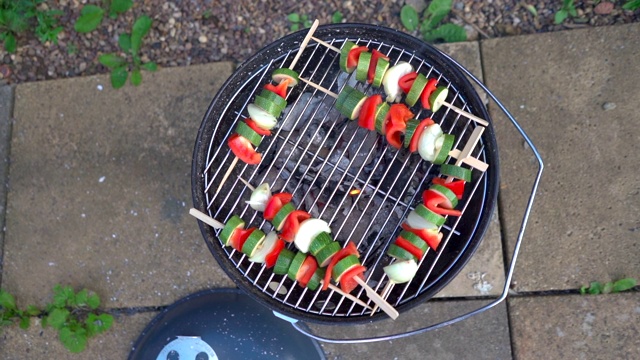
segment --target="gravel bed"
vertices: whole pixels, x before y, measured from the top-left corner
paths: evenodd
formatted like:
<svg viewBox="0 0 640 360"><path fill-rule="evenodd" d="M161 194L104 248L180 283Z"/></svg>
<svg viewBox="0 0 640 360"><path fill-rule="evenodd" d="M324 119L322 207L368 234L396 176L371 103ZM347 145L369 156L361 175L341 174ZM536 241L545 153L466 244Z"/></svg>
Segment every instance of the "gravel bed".
<svg viewBox="0 0 640 360"><path fill-rule="evenodd" d="M91 3L99 5L100 1L74 0L49 0L48 6L65 12L60 19L64 29L59 35L57 44L43 44L30 32L18 37L18 50L11 55L0 49L0 76L4 82L15 83L89 75L109 71L96 60L101 53L118 52L117 40L120 33L129 32L137 16L145 14L153 19L152 29L144 40L141 52L143 61L154 61L162 67L183 66L224 60L240 63L263 46L291 32L287 14L294 12L307 15L311 19L319 19L322 24L331 23L332 15L338 9L343 15L343 22L362 22L382 25L402 30L399 13L405 1L424 8L426 2L418 0L395 0L375 2L350 0L346 1L284 1L278 2L263 0L135 0L133 8L115 19L105 18L97 30L87 34L78 34L72 27L83 5ZM508 0L454 0L453 11L446 20L464 26L470 40L554 31L583 27L630 23L640 20L640 11L625 11L620 8L623 1L617 1L609 14L602 14L597 4L607 1L575 1L579 18L567 20L564 25L554 25L554 13L562 6L562 0L534 0L527 2ZM536 17L524 5L533 5L537 11Z"/></svg>

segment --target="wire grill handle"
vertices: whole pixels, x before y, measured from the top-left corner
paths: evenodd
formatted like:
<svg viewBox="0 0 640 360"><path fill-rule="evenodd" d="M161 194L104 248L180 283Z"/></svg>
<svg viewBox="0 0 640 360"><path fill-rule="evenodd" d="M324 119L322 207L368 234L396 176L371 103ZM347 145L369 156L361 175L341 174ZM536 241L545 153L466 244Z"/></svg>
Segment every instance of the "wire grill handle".
<svg viewBox="0 0 640 360"><path fill-rule="evenodd" d="M510 112L506 108L488 88L476 77L469 71L459 63L448 55L438 50L440 54L456 66L467 76L475 82L495 103L500 109L504 113L526 142L536 158L539 166L525 210L510 263L506 273L504 286L501 295L492 302L477 309L451 319L422 328L402 333L373 337L353 339L340 339L328 338L316 335L311 332L296 319L281 314L274 311L274 315L284 320L289 321L296 330L313 339L328 343L352 344L359 343L369 343L383 341L394 340L424 333L441 328L462 321L479 314L494 307L502 302L506 299L515 268L517 258L528 220L544 167L543 161L538 151L526 133Z"/></svg>

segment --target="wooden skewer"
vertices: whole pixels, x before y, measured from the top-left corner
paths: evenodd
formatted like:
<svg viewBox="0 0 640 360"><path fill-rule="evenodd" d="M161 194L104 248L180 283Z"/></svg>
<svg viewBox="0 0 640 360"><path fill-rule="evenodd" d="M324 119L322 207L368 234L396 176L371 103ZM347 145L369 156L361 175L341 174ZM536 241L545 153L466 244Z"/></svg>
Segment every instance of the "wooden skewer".
<svg viewBox="0 0 640 360"><path fill-rule="evenodd" d="M189 214L195 217L199 220L207 224L216 229L222 229L224 226L224 224L212 218L206 214L194 208L190 208Z"/></svg>
<svg viewBox="0 0 640 360"><path fill-rule="evenodd" d="M312 39L318 43L338 53L341 53L341 50L338 48L322 40L315 37L311 37L311 39Z"/></svg>
<svg viewBox="0 0 640 360"><path fill-rule="evenodd" d="M337 99L339 95L319 85L314 83L309 80L299 77L299 81L300 80L304 82L310 86L323 92L332 97Z"/></svg>
<svg viewBox="0 0 640 360"><path fill-rule="evenodd" d="M329 288L343 296L350 299L351 300L368 309L371 309L371 307L363 301L356 297L350 294L345 292L340 288L330 283L328 286ZM322 285L325 281L321 281L320 284Z"/></svg>
<svg viewBox="0 0 640 360"><path fill-rule="evenodd" d="M256 190L255 189L255 187L253 186L247 181L241 177L237 178L246 185L245 186L251 190L252 191Z"/></svg>
<svg viewBox="0 0 640 360"><path fill-rule="evenodd" d="M391 290L394 283L390 281L388 281L386 285L383 289L380 295L382 298L386 299L388 295L388 294ZM377 310L379 306L376 304L372 310L370 316L373 316Z"/></svg>
<svg viewBox="0 0 640 360"><path fill-rule="evenodd" d="M394 308L390 304L386 302L386 300L376 293L364 280L357 276L353 278L364 288L366 292L368 297L376 304L389 316L394 320L399 316L398 311Z"/></svg>
<svg viewBox="0 0 640 360"><path fill-rule="evenodd" d="M228 178L235 167L239 159L238 157L234 157L234 159L227 170L219 184L218 188L216 189L216 193L218 193L221 189Z"/></svg>
<svg viewBox="0 0 640 360"><path fill-rule="evenodd" d="M488 126L489 124L487 121L470 113L459 108L445 101L442 101L441 104L449 108L455 112L472 120L484 126Z"/></svg>

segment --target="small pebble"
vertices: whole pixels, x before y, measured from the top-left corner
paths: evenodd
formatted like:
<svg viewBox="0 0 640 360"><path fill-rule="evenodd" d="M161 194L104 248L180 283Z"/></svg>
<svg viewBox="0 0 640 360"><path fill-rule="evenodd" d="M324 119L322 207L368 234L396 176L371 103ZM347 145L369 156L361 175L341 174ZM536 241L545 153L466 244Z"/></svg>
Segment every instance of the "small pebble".
<svg viewBox="0 0 640 360"><path fill-rule="evenodd" d="M205 35L201 35L198 39L199 42L201 43L205 43L209 40L208 39Z"/></svg>
<svg viewBox="0 0 640 360"><path fill-rule="evenodd" d="M603 110L607 111L615 109L617 105L615 103L611 102L605 102L602 106Z"/></svg>

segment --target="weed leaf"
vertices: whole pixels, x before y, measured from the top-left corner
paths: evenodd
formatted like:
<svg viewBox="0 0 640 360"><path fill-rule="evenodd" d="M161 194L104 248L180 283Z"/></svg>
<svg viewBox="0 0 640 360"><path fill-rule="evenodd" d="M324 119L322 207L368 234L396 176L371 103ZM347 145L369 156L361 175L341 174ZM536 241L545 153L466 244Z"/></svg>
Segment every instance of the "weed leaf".
<svg viewBox="0 0 640 360"><path fill-rule="evenodd" d="M55 308L48 316L47 319L47 324L56 329L60 330L64 326L70 314L70 312L66 309Z"/></svg>
<svg viewBox="0 0 640 360"><path fill-rule="evenodd" d="M15 36L11 33L8 33L5 38L4 41L5 50L9 53L13 53L16 51L17 43Z"/></svg>
<svg viewBox="0 0 640 360"><path fill-rule="evenodd" d="M140 69L137 68L132 71L130 80L132 85L137 86L141 84L142 80L142 75Z"/></svg>
<svg viewBox="0 0 640 360"><path fill-rule="evenodd" d="M143 15L137 19L134 24L132 29L131 38L131 49L133 54L137 54L139 51L142 43L142 39L149 31L151 27L152 23L152 19L145 15Z"/></svg>
<svg viewBox="0 0 640 360"><path fill-rule="evenodd" d="M151 72L155 72L157 69L157 64L154 62L148 62L143 64L142 63L142 67L146 70Z"/></svg>
<svg viewBox="0 0 640 360"><path fill-rule="evenodd" d="M87 302L87 304L90 308L95 310L96 309L100 306L100 299L98 295L96 294L92 294L88 297ZM127 74L126 70L123 66L122 68L124 71L124 80L122 80L122 86L126 82ZM113 72L112 74L112 85L113 83ZM123 74L119 75L122 76L122 75Z"/></svg>
<svg viewBox="0 0 640 360"><path fill-rule="evenodd" d="M612 291L615 292L620 292L625 291L631 289L637 285L637 281L633 278L624 278L626 279L621 279L614 282Z"/></svg>
<svg viewBox="0 0 640 360"><path fill-rule="evenodd" d="M341 23L343 19L343 14L339 11L335 11L332 16L332 23Z"/></svg>
<svg viewBox="0 0 640 360"><path fill-rule="evenodd" d="M16 310L16 305L14 296L7 292L3 290L0 290L0 307L7 310Z"/></svg>
<svg viewBox="0 0 640 360"><path fill-rule="evenodd" d="M85 348L87 343L87 339L86 330L83 328L79 328L74 331L67 327L65 327L59 330L59 339L68 350L73 353L77 353L82 352Z"/></svg>
<svg viewBox="0 0 640 360"><path fill-rule="evenodd" d="M423 36L426 41L433 42L441 39L442 40L449 43L454 42L458 42L465 41L467 38L466 32L464 28L460 26L455 24L448 23L443 25L432 31L426 32L423 33Z"/></svg>
<svg viewBox="0 0 640 360"><path fill-rule="evenodd" d="M98 27L102 20L104 15L104 10L98 6L94 5L86 5L82 8L80 17L77 20L74 26L75 30L80 33L86 33L90 32L94 30Z"/></svg>
<svg viewBox="0 0 640 360"><path fill-rule="evenodd" d="M93 313L90 313L85 321L87 329L87 336L93 336L99 334L106 331L110 329L113 323L113 316L109 314L103 314L97 315Z"/></svg>
<svg viewBox="0 0 640 360"><path fill-rule="evenodd" d="M22 329L28 329L30 326L30 321L31 317L29 316L25 316L20 319L19 327Z"/></svg>
<svg viewBox="0 0 640 360"><path fill-rule="evenodd" d="M404 5L401 9L400 18L403 25L407 30L412 31L416 30L418 26L419 20L418 14L416 10L412 6L408 5Z"/></svg>
<svg viewBox="0 0 640 360"><path fill-rule="evenodd" d="M640 9L640 0L630 0L626 2L622 7L624 10L635 11L635 10Z"/></svg>
<svg viewBox="0 0 640 360"><path fill-rule="evenodd" d="M564 22L564 21L568 16L568 12L565 10L560 10L555 14L554 19L555 24L560 24Z"/></svg>
<svg viewBox="0 0 640 360"><path fill-rule="evenodd" d="M119 67L120 67L126 64L126 59L117 55L113 54L101 54L98 59L100 63L108 68L113 69Z"/></svg>
<svg viewBox="0 0 640 360"><path fill-rule="evenodd" d="M88 291L85 289L82 290L75 294L75 300L76 306L83 307L81 306L86 306L87 301L88 297Z"/></svg>
<svg viewBox="0 0 640 360"><path fill-rule="evenodd" d="M33 305L28 305L25 311L27 315L32 316L36 316L40 315L41 312L40 309Z"/></svg>
<svg viewBox="0 0 640 360"><path fill-rule="evenodd" d="M598 282L591 282L588 291L588 293L594 295L601 294L603 289L603 287L602 283Z"/></svg>
<svg viewBox="0 0 640 360"><path fill-rule="evenodd" d="M423 16L424 16L424 20L421 27L422 31L428 30L435 29L440 22L448 15L451 9L452 5L452 0L433 0L430 4L425 10Z"/></svg>
<svg viewBox="0 0 640 360"><path fill-rule="evenodd" d="M127 68L123 66L113 69L110 76L111 82L113 88L116 89L123 87L125 85L128 75Z"/></svg>
<svg viewBox="0 0 640 360"><path fill-rule="evenodd" d="M293 23L297 23L300 22L300 17L298 13L292 13L287 16L287 17L289 21Z"/></svg>
<svg viewBox="0 0 640 360"><path fill-rule="evenodd" d="M124 33L120 35L118 39L118 43L122 51L126 53L130 53L131 47L131 38L130 34L126 33Z"/></svg>
<svg viewBox="0 0 640 360"><path fill-rule="evenodd" d="M121 14L125 12L131 8L133 4L133 0L112 0L109 10L110 14L110 17L115 18L119 14Z"/></svg>

